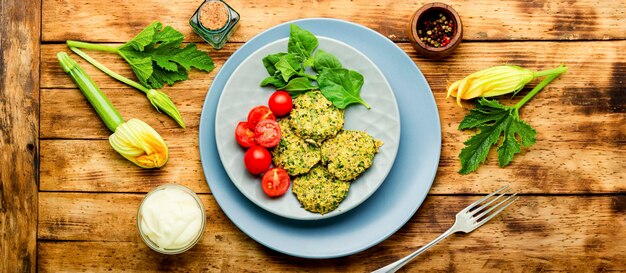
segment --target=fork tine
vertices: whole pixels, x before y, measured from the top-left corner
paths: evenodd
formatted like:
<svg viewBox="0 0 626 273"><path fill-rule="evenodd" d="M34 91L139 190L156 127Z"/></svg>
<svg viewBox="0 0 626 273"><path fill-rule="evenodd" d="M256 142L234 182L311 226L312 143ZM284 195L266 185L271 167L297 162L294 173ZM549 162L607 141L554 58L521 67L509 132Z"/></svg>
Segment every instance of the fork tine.
<svg viewBox="0 0 626 273"><path fill-rule="evenodd" d="M473 229L475 229L481 226L496 216L505 209L517 200L520 197L516 197L517 192L504 200L495 206L494 207L494 208L503 205L500 208L484 219L479 222L477 222L477 226ZM503 204L513 197L514 197L515 198L508 202L509 203Z"/></svg>
<svg viewBox="0 0 626 273"><path fill-rule="evenodd" d="M489 205L503 197L503 196L507 194L509 189L504 190L501 194L493 198L488 202L482 205L471 212L471 213L475 215L482 212L484 210L489 207ZM488 211L484 213L480 215L482 215L486 214ZM496 207L498 206L494 206L491 208Z"/></svg>
<svg viewBox="0 0 626 273"><path fill-rule="evenodd" d="M507 184L494 192L480 199L466 207L463 211L467 212L474 207L480 203L491 197L496 194L509 187L509 185Z"/></svg>

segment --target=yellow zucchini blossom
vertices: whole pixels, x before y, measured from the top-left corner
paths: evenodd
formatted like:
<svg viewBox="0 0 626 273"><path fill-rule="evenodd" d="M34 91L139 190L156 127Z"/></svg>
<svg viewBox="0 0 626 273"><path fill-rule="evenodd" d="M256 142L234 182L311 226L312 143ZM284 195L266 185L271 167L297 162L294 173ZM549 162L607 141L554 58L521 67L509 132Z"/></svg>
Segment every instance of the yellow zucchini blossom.
<svg viewBox="0 0 626 273"><path fill-rule="evenodd" d="M448 83L447 92L447 99L451 96L455 97L458 105L461 106L461 99L467 100L479 97L491 97L519 91L527 84L534 79L538 77L562 73L565 70L560 67L553 69L536 72L517 66L509 65L502 65L481 70L471 74L466 77L451 84Z"/></svg>
<svg viewBox="0 0 626 273"><path fill-rule="evenodd" d="M109 142L114 149L128 160L143 168L159 168L166 164L168 160L168 149L167 145L161 136L151 127L143 121L136 119L131 119L126 122L118 126L113 134L109 138Z"/></svg>

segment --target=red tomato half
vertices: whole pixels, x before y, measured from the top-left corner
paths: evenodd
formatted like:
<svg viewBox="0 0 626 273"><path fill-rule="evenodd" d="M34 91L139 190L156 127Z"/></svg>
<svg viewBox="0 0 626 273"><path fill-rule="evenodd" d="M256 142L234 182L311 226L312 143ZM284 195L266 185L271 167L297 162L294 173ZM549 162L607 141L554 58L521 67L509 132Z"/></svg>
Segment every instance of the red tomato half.
<svg viewBox="0 0 626 273"><path fill-rule="evenodd" d="M290 184L290 178L288 174L284 169L280 168L272 168L266 172L263 176L262 181L262 186L263 190L267 195L272 197L277 196L283 195L288 189Z"/></svg>
<svg viewBox="0 0 626 273"><path fill-rule="evenodd" d="M268 103L269 107L274 114L279 117L285 116L289 114L293 108L293 104L291 96L287 92L283 91L276 91L270 96Z"/></svg>
<svg viewBox="0 0 626 273"><path fill-rule="evenodd" d="M254 134L254 138L258 144L264 147L269 148L277 146L279 144L281 137L281 133L280 128L277 122L272 120L262 120L256 126Z"/></svg>
<svg viewBox="0 0 626 273"><path fill-rule="evenodd" d="M260 146L254 146L247 150L244 156L244 161L246 168L250 173L255 174L260 174L268 170L272 162L271 155L268 150Z"/></svg>
<svg viewBox="0 0 626 273"><path fill-rule="evenodd" d="M276 121L276 117L275 116L270 109L266 106L257 106L252 109L251 110L248 115L248 125L251 130L255 130L256 126L260 121L269 119L270 120Z"/></svg>
<svg viewBox="0 0 626 273"><path fill-rule="evenodd" d="M245 148L248 148L256 145L255 139L255 134L249 127L247 122L239 122L236 128L235 133L235 137L238 144Z"/></svg>

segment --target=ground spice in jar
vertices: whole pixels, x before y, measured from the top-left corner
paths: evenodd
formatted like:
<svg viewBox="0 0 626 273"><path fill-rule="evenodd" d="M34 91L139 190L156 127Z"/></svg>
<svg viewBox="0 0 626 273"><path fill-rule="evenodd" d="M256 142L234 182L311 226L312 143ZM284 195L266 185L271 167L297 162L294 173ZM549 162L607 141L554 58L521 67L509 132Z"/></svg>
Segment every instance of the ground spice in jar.
<svg viewBox="0 0 626 273"><path fill-rule="evenodd" d="M227 23L229 19L229 12L226 6L223 2L219 1L213 1L205 3L200 9L199 18L200 23L206 28L210 30L218 30L224 27Z"/></svg>
<svg viewBox="0 0 626 273"><path fill-rule="evenodd" d="M418 33L418 38L424 43L429 46L438 48L439 47L444 47L450 43L456 29L456 24L452 17L443 13L433 12L423 16L418 23L417 31Z"/></svg>

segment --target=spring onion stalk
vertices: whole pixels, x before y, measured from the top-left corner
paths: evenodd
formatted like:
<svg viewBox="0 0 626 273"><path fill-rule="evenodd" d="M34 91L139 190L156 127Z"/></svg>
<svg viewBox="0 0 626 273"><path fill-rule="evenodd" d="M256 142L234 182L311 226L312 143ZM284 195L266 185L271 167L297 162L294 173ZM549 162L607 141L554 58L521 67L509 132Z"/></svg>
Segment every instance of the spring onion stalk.
<svg viewBox="0 0 626 273"><path fill-rule="evenodd" d="M461 98L466 100L481 97L490 97L497 96L513 92L517 93L527 84L534 79L538 77L558 75L566 71L566 67L560 67L552 69L535 72L518 66L505 65L488 68L473 73L462 79L448 85L447 97L451 96L456 97L457 104L461 107Z"/></svg>
<svg viewBox="0 0 626 273"><path fill-rule="evenodd" d="M64 52L58 52L57 57L62 68L73 80L90 103L106 126L106 127L114 133L109 137L109 142L114 150L133 163L143 168L158 168L163 166L168 160L168 149L167 145L161 136L151 127L143 121L136 119L131 119L125 123L120 114L93 81L77 63Z"/></svg>
<svg viewBox="0 0 626 273"><path fill-rule="evenodd" d="M160 113L162 111L171 117L183 128L185 128L185 124L179 111L168 95L161 91L153 89L148 89L139 83L129 79L111 70L81 50L75 47L70 47L71 50L105 73L114 78L143 92L144 92L151 103Z"/></svg>

